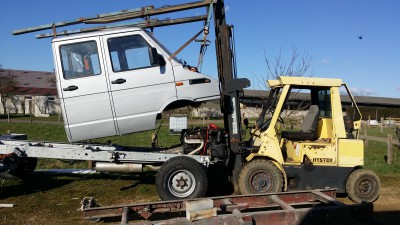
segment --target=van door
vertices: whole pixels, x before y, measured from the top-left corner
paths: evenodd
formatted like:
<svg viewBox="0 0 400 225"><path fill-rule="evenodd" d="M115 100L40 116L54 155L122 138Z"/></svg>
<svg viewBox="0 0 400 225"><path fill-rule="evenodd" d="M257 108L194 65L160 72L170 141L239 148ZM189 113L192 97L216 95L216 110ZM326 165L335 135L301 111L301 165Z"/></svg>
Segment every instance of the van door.
<svg viewBox="0 0 400 225"><path fill-rule="evenodd" d="M155 45L149 37L142 35L143 31L132 31L134 32L116 34L104 36L103 42L105 47L106 54L107 69L113 104L119 133L122 134L154 129L157 115L167 104L177 99L176 94L176 90L172 68L170 62L166 62L161 66L152 64L150 54L151 47L155 47ZM163 54L159 50L156 54Z"/></svg>
<svg viewBox="0 0 400 225"><path fill-rule="evenodd" d="M103 57L101 54L99 37L92 37L64 42L54 42L53 49L56 56L56 64L58 80L58 89L63 110L65 122L65 128L70 142L75 141L108 136L112 136L117 134L110 102L109 89L106 75L103 64Z"/></svg>

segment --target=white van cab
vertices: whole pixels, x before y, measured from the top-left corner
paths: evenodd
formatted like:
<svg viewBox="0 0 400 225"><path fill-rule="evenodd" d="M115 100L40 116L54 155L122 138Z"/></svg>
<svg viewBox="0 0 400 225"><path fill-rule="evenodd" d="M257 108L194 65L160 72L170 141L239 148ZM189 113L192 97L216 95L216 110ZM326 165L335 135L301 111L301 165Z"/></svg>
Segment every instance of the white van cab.
<svg viewBox="0 0 400 225"><path fill-rule="evenodd" d="M55 38L52 42L58 93L60 98L66 133L70 142L124 134L154 129L157 116L166 109L183 106L203 101L219 98L219 86L217 80L193 71L186 67L175 58L169 59L171 53L156 40L151 33L139 28L122 28Z"/></svg>

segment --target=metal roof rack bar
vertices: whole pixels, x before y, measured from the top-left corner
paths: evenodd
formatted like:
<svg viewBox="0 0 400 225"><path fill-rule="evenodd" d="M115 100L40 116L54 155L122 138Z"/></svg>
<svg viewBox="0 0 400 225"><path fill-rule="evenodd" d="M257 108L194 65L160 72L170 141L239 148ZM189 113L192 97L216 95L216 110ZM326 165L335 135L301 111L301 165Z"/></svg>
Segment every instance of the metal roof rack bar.
<svg viewBox="0 0 400 225"><path fill-rule="evenodd" d="M94 16L88 17L83 17L72 20L61 22L52 23L38 26L15 30L11 33L14 35L17 35L49 29L53 29L66 26L80 24L100 24L117 22L125 20L141 18L147 18L150 16L169 13L185 10L203 7L209 5L212 0L206 0L194 2L171 6L167 6L159 8L154 8L154 6L148 6L140 8L119 11L108 13L99 14Z"/></svg>
<svg viewBox="0 0 400 225"><path fill-rule="evenodd" d="M117 24L110 25L96 26L98 27L85 28L73 30L66 30L55 33L57 34L51 33L47 33L35 35L37 39L52 37L57 36L64 36L73 34L89 32L115 28L131 27L150 28L166 26L177 24L188 23L190 22L205 21L207 18L206 14L201 16L188 17L176 19L164 19L166 20L153 19L144 21L136 22L121 23Z"/></svg>
<svg viewBox="0 0 400 225"><path fill-rule="evenodd" d="M16 30L13 31L12 34L15 35L23 34L33 32L49 29L51 29L54 27L62 27L79 24L82 23L89 23L89 21L94 21L97 19L103 19L108 17L112 17L117 15L121 15L135 13L150 9L153 6L148 6L146 7L138 8L113 12L100 14L93 16L85 17L81 17L74 20L70 20L66 21L53 23L42 25L27 28Z"/></svg>

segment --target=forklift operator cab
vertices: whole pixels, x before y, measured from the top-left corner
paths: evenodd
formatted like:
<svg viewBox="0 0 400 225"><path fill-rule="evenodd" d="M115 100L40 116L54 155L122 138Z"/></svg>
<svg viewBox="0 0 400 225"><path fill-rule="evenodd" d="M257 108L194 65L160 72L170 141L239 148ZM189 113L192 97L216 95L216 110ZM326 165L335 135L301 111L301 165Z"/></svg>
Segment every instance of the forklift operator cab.
<svg viewBox="0 0 400 225"><path fill-rule="evenodd" d="M318 137L318 124L319 114L320 114L318 105L311 105L308 112L304 118L301 129L299 132L289 131L283 131L282 134L282 138L285 138L291 140L316 140Z"/></svg>
<svg viewBox="0 0 400 225"><path fill-rule="evenodd" d="M239 174L239 188L242 194L266 192L275 192L291 190L299 190L332 187L338 188L338 193L352 192L354 184L344 182L353 171L362 167L364 163L364 145L362 140L357 139L361 121L361 115L346 85L339 79L284 77L280 77L276 80L269 80L268 83L271 89L268 98L264 101L262 112L252 132L252 150L246 157L246 163ZM264 182L264 177L260 171L268 169L269 169L273 182ZM378 194L371 187L371 195L364 198L351 197L369 201L376 199ZM342 112L342 97L347 99L347 110L353 117ZM303 119L299 116L290 116L299 114L299 108L309 108L307 113ZM300 122L301 127L297 129L287 122L294 118ZM340 96L340 92L349 94ZM377 180L374 184L380 184Z"/></svg>
<svg viewBox="0 0 400 225"><path fill-rule="evenodd" d="M265 103L260 117L257 122L258 128L254 129L253 132L261 132L265 138L261 142L258 135L254 135L253 143L260 146L258 153L249 155L248 160L261 154L272 158L282 165L299 165L307 162L317 165L340 165L344 166L363 165L363 144L361 140L349 139L347 137L358 137L358 131L360 127L361 120L361 116L350 93L348 97L353 103L349 106L349 112L351 106L355 117L351 129L346 129L340 96L341 87L347 88L345 84L339 79L307 78L302 77L300 82L298 77L280 77L279 80L271 80L267 82L271 88L270 94ZM301 123L301 128L299 129L281 131L283 127L290 128L291 124L282 125L284 121L281 115L298 113L298 108L303 108L308 105L310 107ZM351 144L351 148L353 152L349 155L341 154L346 149L340 149L342 143ZM298 106L293 106L293 102L298 102ZM263 118L269 115L268 119ZM274 150L279 148L279 152ZM348 118L345 122L349 123ZM347 134L351 131L351 135Z"/></svg>
<svg viewBox="0 0 400 225"><path fill-rule="evenodd" d="M219 90L218 81L212 78L190 70L175 58L170 59L171 53L149 33L139 28L126 28L124 29L114 29L55 38L53 42L53 52L55 64L57 81L57 88L65 124L65 129L70 142L131 133L154 129L157 117L166 109L171 109L188 105L196 105L200 102L219 98Z"/></svg>

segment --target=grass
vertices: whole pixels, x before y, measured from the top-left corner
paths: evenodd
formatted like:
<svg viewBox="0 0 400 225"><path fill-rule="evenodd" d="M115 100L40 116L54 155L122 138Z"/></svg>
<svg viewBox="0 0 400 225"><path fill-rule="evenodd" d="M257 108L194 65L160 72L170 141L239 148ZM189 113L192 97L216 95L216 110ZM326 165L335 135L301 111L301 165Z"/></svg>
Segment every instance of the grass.
<svg viewBox="0 0 400 225"><path fill-rule="evenodd" d="M68 142L63 125L48 124L13 123L0 123L0 134L4 134L10 131L14 133L23 133L28 135L28 139L40 142L46 141L49 142ZM145 147L151 147L152 140L151 138L154 133L156 133L156 130L151 130L140 133L96 139L90 140L91 142L104 144L110 141L119 145ZM41 169L46 168L87 168L88 163L85 162L76 164L69 165L61 161L52 159L39 159L37 168ZM158 137L159 137L158 143L161 148L169 147L180 144L179 135L169 135L169 126L161 126Z"/></svg>
<svg viewBox="0 0 400 225"><path fill-rule="evenodd" d="M40 124L20 123L0 123L0 134L4 134L10 131L13 133L23 133L28 135L28 140L42 141L65 142L67 141L67 137L63 125L50 124L46 124L38 123Z"/></svg>
<svg viewBox="0 0 400 225"><path fill-rule="evenodd" d="M46 174L36 174L24 182L18 181L8 181L2 184L0 192L0 198L1 202L13 203L17 205L13 208L7 209L0 209L0 224L27 224L31 225L64 224L94 224L84 220L81 213L76 210L80 207L80 201L85 197L92 196L96 198L101 205L112 205L124 203L136 203L146 201L155 201L159 200L155 190L153 177L147 177L120 175L57 175L53 176Z"/></svg>
<svg viewBox="0 0 400 225"><path fill-rule="evenodd" d="M24 181L16 180L0 180L0 203L13 203L17 205L13 208L0 208L0 224L20 224L39 225L62 224L94 224L83 219L81 213L76 211L80 206L80 202L84 197L93 196L104 206L154 201L159 200L154 183L155 178L153 174L76 174L68 174L50 175L37 172ZM397 187L400 176L400 165L399 150L398 146L392 146L398 155L393 165L387 165L384 159L387 150L386 143L369 141L369 145L365 148L365 168L375 171L379 176L384 188ZM9 130L16 133L26 133L31 140L63 142L67 141L63 126L54 124L0 123L0 134L5 133ZM104 143L108 140L122 145L141 146L151 146L151 136L154 130L136 134L97 139L92 141ZM38 168L87 168L87 162L82 162L71 165L58 160L46 159L39 159ZM179 143L179 136L169 135L168 126L161 126L159 143L160 147L168 147ZM111 220L105 222L118 222L118 220ZM368 130L370 136L373 133Z"/></svg>
<svg viewBox="0 0 400 225"><path fill-rule="evenodd" d="M395 175L400 175L400 151L399 146L395 145L392 146L394 154L393 161L393 165L388 165L386 162L385 157L387 154L387 144L382 142L370 141L366 147L364 152L365 158L365 168L375 171L379 176L384 175L388 176Z"/></svg>
<svg viewBox="0 0 400 225"><path fill-rule="evenodd" d="M28 139L38 141L68 142L63 125L51 124L9 123L0 123L0 134L3 134L10 130L14 133L24 133L28 135ZM398 157L394 159L394 165L387 165L384 159L387 149L386 143L369 141L369 145L365 149L365 167L377 172L379 175L388 174L400 174L400 156L398 146L393 145L393 149L397 153ZM155 130L133 134L96 139L90 140L99 143L105 143L108 141L121 145L130 146L151 147L151 136L157 131ZM166 122L160 129L159 136L159 147L168 147L179 144L179 135L170 135ZM72 166L56 160L44 159L40 159L39 162L38 168L67 168L77 168L81 166L87 167L87 163L76 164ZM393 134L395 139L397 137L394 129L385 128L383 134L380 133L380 128L368 127L368 136L376 136L387 137L387 133Z"/></svg>
<svg viewBox="0 0 400 225"><path fill-rule="evenodd" d="M142 175L125 174L51 175L36 173L25 181L15 180L2 180L0 190L0 203L13 203L18 205L10 209L0 209L0 224L36 224L40 225L55 224L94 224L91 222L85 221L80 213L76 211L83 197L92 196L98 199L102 205L125 204L159 200L154 183L155 176L151 173ZM10 130L15 133L23 133L27 134L30 140L40 141L67 142L64 126L54 124L6 123L0 123L0 134L3 134ZM151 135L157 131L153 130L135 134L90 140L94 142L104 143L108 140L121 145L151 147ZM88 168L88 162L79 162L71 165L67 162L51 159L39 159L37 169L68 168ZM162 126L159 135L159 143L160 147L168 147L179 143L179 136L169 134L168 126Z"/></svg>
<svg viewBox="0 0 400 225"><path fill-rule="evenodd" d="M378 137L382 137L386 138L388 134L391 134L393 138L397 138L396 130L395 128L383 127L383 132L381 132L381 128L379 127L367 127L367 135L370 136ZM363 135L365 135L365 131L364 126L361 130L360 134Z"/></svg>
<svg viewBox="0 0 400 225"><path fill-rule="evenodd" d="M45 121L54 122L58 122L60 120L61 125L63 123L63 119L62 115L59 119L59 116L57 115L51 115L48 117L32 117L32 120L35 121ZM14 114L10 114L10 119L13 120L17 120L30 121L31 119L30 115ZM0 115L0 119L8 119L8 116L6 115Z"/></svg>
<svg viewBox="0 0 400 225"><path fill-rule="evenodd" d="M67 137L65 133L64 126L55 124L45 124L37 123L39 124L21 123L0 123L0 134L4 134L10 131L13 133L22 133L27 134L29 140L41 141L62 142L68 142ZM89 140L94 142L105 143L108 141L122 145L132 146L149 147L151 146L151 138L153 133L156 133L156 130L147 131L139 133L120 136L116 136L104 138L95 139ZM179 136L169 134L168 126L161 126L159 134L159 141L160 147L167 147L171 145L179 144Z"/></svg>

